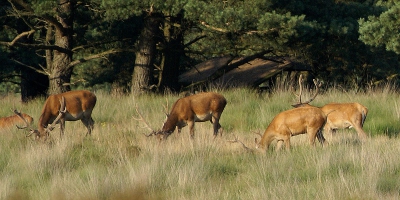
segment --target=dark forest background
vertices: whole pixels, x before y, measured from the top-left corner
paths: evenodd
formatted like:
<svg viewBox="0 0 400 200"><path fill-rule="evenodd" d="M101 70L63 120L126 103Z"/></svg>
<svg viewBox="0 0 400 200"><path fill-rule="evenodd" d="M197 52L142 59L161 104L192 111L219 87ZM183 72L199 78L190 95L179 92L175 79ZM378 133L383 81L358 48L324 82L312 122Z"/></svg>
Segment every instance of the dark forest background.
<svg viewBox="0 0 400 200"><path fill-rule="evenodd" d="M217 57L229 55L233 58L250 57L273 60L277 58L291 58L302 64L304 70L313 77L319 78L329 85L361 89L388 82L399 84L400 24L400 2L393 0L386 1L378 0L293 0L254 0L250 1L238 0L176 0L172 1L158 0L125 1L113 0L0 0L0 93L20 93L24 102L39 96L63 92L73 89L85 88L115 90L128 94L138 95L149 92L180 91L186 86L178 81L179 75L201 62Z"/></svg>

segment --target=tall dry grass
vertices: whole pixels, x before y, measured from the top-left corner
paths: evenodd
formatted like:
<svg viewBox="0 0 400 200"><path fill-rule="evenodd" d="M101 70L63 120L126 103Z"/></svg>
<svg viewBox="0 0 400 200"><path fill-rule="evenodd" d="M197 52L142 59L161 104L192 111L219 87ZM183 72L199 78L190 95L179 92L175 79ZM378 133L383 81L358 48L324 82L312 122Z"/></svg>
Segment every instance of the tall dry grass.
<svg viewBox="0 0 400 200"><path fill-rule="evenodd" d="M254 144L255 132L263 132L276 113L289 109L296 99L292 92L277 88L270 94L262 94L246 89L219 91L229 100L220 122L224 128L222 137L213 138L211 123L196 123L195 138L190 140L187 128L183 128L181 135L174 133L164 142L160 143L154 138L148 138L142 134L148 132L141 122L134 119L136 105L153 129L160 129L165 118L162 106L168 98L169 106L179 97L175 95L149 95L136 98L128 96L112 96L97 90L98 102L93 113L95 128L92 136L85 137L85 127L79 122L67 122L65 134L61 140L57 129L52 132L50 142L42 143L26 138L24 131L13 129L1 131L0 150L0 199L210 199L398 199L400 195L400 157L400 140L396 137L400 129L399 120L399 95L389 87L383 88L372 88L364 93L346 92L336 89L321 93L311 104L320 106L330 102L359 102L367 106L370 111L365 124L365 129L371 138L365 143L360 143L354 130L345 130L327 138L330 144L324 147L318 144L313 148L309 146L305 135L291 137L292 148L290 152L285 151L275 152L272 147L265 153L245 150L240 144L227 142L237 137L251 148ZM11 114L10 108L16 107L38 119L44 99L38 99L26 105L18 103L18 95L10 95L1 99L3 108L0 112L3 115Z"/></svg>

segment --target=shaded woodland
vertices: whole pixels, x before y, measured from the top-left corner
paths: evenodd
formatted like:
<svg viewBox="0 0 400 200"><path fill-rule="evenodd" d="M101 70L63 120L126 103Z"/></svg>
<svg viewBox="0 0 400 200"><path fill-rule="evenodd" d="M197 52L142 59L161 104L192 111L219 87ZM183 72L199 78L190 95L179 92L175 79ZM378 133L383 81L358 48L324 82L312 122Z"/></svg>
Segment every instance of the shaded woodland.
<svg viewBox="0 0 400 200"><path fill-rule="evenodd" d="M306 72L310 78L318 78L326 83L327 87L334 86L362 89L375 85L390 82L398 85L400 42L400 4L396 1L326 0L316 2L307 0L288 1L284 0L225 1L205 0L148 1L86 0L81 1L69 0L46 1L28 0L9 0L0 2L0 60L2 64L0 72L0 93L21 93L22 101L26 102L36 97L80 88L113 90L123 93L137 95L150 92L179 91L202 87L245 65L259 60L275 63L274 73L268 73L247 86L256 88L276 84L287 77L296 76L297 72ZM180 81L185 73L195 70L197 65L216 58L227 58L207 77L197 81Z"/></svg>

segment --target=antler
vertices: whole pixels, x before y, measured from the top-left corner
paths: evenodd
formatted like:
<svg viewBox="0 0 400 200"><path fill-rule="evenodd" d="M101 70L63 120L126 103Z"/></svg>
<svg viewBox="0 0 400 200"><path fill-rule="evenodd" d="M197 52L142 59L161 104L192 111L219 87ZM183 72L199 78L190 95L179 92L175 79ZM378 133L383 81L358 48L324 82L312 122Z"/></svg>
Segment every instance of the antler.
<svg viewBox="0 0 400 200"><path fill-rule="evenodd" d="M60 107L59 114L53 122L52 124L47 127L48 132L49 131L52 131L54 129L55 125L65 113L66 111L65 99L62 95L60 102Z"/></svg>
<svg viewBox="0 0 400 200"><path fill-rule="evenodd" d="M260 137L264 137L263 136L259 131L255 132L257 131L253 131L253 133L259 135Z"/></svg>
<svg viewBox="0 0 400 200"><path fill-rule="evenodd" d="M37 134L37 130L36 130L32 128L31 127L30 125L22 115L20 112L15 109L12 111L20 118L24 121L26 125L23 127L21 127L17 125L15 126L19 129L22 129L29 128L29 130L30 130L28 135L26 135L26 137L30 137L33 133Z"/></svg>
<svg viewBox="0 0 400 200"><path fill-rule="evenodd" d="M156 134L156 133L157 132L152 129L144 118L142 114L139 112L138 107L136 104L135 109L140 118L133 117L133 119L137 120L138 121L142 121L145 125L145 126L141 128L146 128L150 130L152 132L148 135L144 134L145 136L149 137Z"/></svg>
<svg viewBox="0 0 400 200"><path fill-rule="evenodd" d="M18 110L14 109L13 112L20 118L24 121L26 125L22 127L21 127L17 125L15 126L19 129L21 129L30 128L32 130L30 127L30 125Z"/></svg>
<svg viewBox="0 0 400 200"><path fill-rule="evenodd" d="M234 140L229 140L226 142L234 143L238 143L242 144L243 147L247 150L252 150L250 148L246 146L243 142L239 140L237 136L236 135Z"/></svg>
<svg viewBox="0 0 400 200"><path fill-rule="evenodd" d="M169 116L169 107L168 98L166 98L166 105L163 105L164 109L164 112L167 117Z"/></svg>
<svg viewBox="0 0 400 200"><path fill-rule="evenodd" d="M318 94L320 88L322 84L318 79L313 79L314 84L316 88L316 89L313 96L307 101L306 102L302 102L301 98L302 94L302 84L303 78L302 74L300 74L299 79L299 95L295 95L299 97L299 103L292 105L294 107L298 107L305 104L308 104L315 99Z"/></svg>

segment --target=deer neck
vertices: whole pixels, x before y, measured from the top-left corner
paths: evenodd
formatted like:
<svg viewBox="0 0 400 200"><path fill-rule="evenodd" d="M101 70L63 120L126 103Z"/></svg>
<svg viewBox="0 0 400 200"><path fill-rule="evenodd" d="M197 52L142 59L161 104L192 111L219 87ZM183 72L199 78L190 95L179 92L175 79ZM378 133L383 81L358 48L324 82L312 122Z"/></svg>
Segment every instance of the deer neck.
<svg viewBox="0 0 400 200"><path fill-rule="evenodd" d="M45 111L40 117L38 121L38 131L39 137L46 136L47 134L46 126L48 125L49 121L49 116L45 114Z"/></svg>
<svg viewBox="0 0 400 200"><path fill-rule="evenodd" d="M259 147L265 150L268 149L269 146L274 139L275 138L273 132L272 132L267 129L260 141L259 143Z"/></svg>
<svg viewBox="0 0 400 200"><path fill-rule="evenodd" d="M163 126L162 131L168 133L172 133L175 129L177 125L178 121L178 117L174 114L171 113L167 119Z"/></svg>

